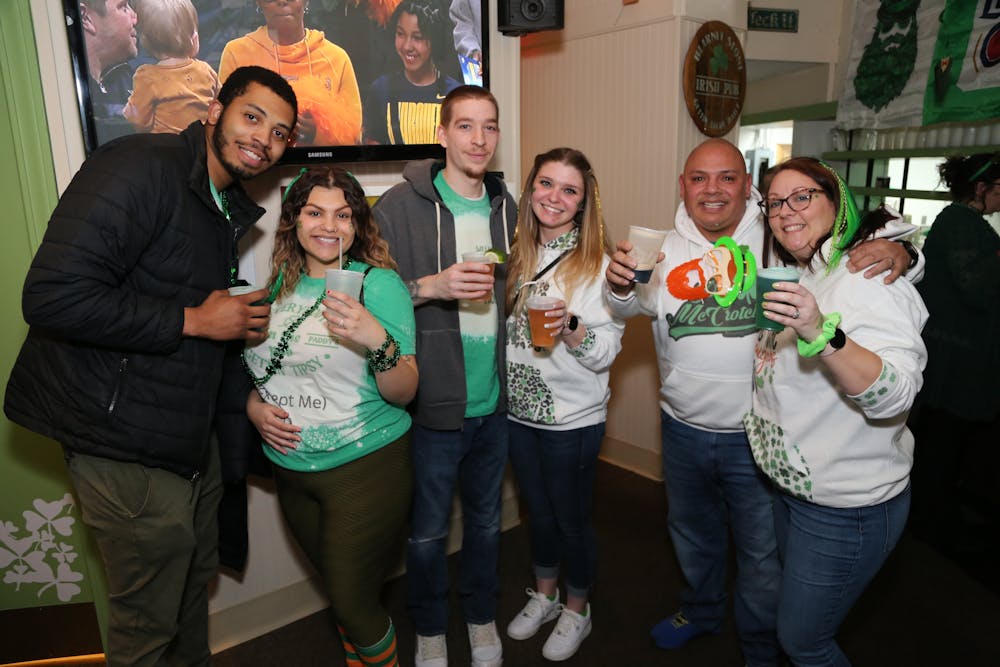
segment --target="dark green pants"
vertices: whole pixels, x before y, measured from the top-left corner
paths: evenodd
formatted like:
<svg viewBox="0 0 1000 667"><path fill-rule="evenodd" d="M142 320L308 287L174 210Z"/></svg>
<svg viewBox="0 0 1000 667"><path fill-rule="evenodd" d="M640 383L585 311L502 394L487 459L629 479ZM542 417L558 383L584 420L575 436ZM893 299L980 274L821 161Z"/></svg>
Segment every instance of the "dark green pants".
<svg viewBox="0 0 1000 667"><path fill-rule="evenodd" d="M276 483L281 509L297 541L321 577L335 617L353 643L359 647L371 646L385 637L391 619L380 601L380 592L389 570L402 557L402 531L409 511L412 484L409 451L409 433L383 448L340 467L319 472L295 472L275 466Z"/></svg>
<svg viewBox="0 0 1000 667"><path fill-rule="evenodd" d="M94 535L104 563L108 584L110 614L106 649L108 666L182 665L186 667L211 664L208 637L208 583L217 571L217 510L221 493L218 448L213 440L200 478L193 482L168 471L104 458L71 453L67 457L68 467L80 504L83 521Z"/></svg>

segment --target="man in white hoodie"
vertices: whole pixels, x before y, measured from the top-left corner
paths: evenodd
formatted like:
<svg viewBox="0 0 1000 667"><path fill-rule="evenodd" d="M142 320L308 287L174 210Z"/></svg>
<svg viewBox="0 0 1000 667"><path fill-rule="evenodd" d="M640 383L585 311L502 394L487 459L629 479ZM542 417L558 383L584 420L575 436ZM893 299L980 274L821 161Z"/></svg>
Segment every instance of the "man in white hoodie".
<svg viewBox="0 0 1000 667"><path fill-rule="evenodd" d="M738 637L748 666L778 665L780 650L774 626L780 570L773 524L770 484L755 465L741 420L750 407L753 352L755 337L753 294L742 295L728 307L721 307L712 297L698 298L676 288L678 273L668 284L667 277L678 266L702 257L720 237L729 236L761 258L764 230L758 206L760 195L753 187L740 149L723 139L708 139L690 153L680 179L681 205L662 249L665 256L646 285L633 283L635 261L626 255L632 245L621 240L606 272L609 308L620 318L642 313L651 316L661 380L660 398L663 469L668 501L668 529L686 582L679 610L652 628L653 641L663 649L678 648L699 635L720 633L725 618L727 550L731 531L736 552L737 571L734 611ZM899 277L912 261L901 244L878 240L858 247L848 265L853 271L867 266L869 279L888 270L887 282Z"/></svg>

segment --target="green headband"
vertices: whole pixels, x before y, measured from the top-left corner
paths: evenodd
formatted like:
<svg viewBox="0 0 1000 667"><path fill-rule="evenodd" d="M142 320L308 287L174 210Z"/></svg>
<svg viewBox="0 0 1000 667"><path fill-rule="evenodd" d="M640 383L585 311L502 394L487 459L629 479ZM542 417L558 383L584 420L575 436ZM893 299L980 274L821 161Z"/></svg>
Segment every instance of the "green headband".
<svg viewBox="0 0 1000 667"><path fill-rule="evenodd" d="M299 172L289 183L286 187L282 195L281 199L281 203L284 204L287 199L292 188L295 184L307 171L307 167L302 167Z"/></svg>
<svg viewBox="0 0 1000 667"><path fill-rule="evenodd" d="M837 181L839 193L838 212L831 230L832 250L827 269L828 273L837 267L846 248L850 244L860 225L860 217L854 197L847 185L838 173L829 165L824 162L820 161L821 165L830 172Z"/></svg>
<svg viewBox="0 0 1000 667"><path fill-rule="evenodd" d="M997 156L992 156L974 173L968 178L968 182L972 183L980 176L987 171L988 168L992 166L995 162Z"/></svg>

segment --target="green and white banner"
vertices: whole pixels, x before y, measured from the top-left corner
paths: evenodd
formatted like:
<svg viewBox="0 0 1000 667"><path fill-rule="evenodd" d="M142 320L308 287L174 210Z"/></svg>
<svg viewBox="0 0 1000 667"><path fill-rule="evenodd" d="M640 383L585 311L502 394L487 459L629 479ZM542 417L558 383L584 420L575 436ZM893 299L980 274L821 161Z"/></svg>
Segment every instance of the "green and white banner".
<svg viewBox="0 0 1000 667"><path fill-rule="evenodd" d="M966 122L1000 117L1000 0L860 0L856 8L853 40L844 93L838 105L837 125L848 129L917 126L947 121Z"/></svg>

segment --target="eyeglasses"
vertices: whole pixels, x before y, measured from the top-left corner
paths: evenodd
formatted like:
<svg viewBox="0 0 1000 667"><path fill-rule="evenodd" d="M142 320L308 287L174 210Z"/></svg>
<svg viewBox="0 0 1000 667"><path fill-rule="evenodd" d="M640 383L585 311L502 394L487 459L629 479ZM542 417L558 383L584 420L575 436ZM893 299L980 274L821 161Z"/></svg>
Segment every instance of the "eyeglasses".
<svg viewBox="0 0 1000 667"><path fill-rule="evenodd" d="M813 198L826 194L822 190L815 188L808 188L795 191L785 198L769 198L758 203L758 205L766 217L771 218L776 217L780 212L782 204L786 204L791 211L796 212L800 212L808 208Z"/></svg>

